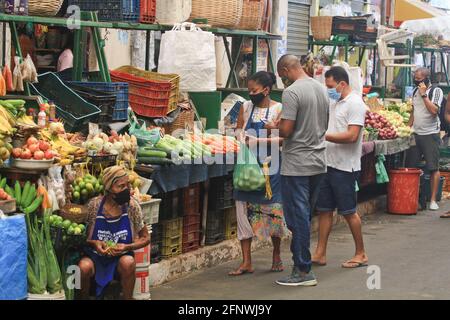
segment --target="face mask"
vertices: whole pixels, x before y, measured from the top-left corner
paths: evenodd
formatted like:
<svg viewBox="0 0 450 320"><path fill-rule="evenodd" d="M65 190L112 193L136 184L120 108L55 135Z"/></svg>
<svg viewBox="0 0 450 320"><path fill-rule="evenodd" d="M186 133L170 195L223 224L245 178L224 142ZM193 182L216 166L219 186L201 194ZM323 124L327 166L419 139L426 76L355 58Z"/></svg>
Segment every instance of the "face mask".
<svg viewBox="0 0 450 320"><path fill-rule="evenodd" d="M285 88L287 88L291 85L292 85L294 81L292 81L288 78L286 77L282 77L282 81L284 85Z"/></svg>
<svg viewBox="0 0 450 320"><path fill-rule="evenodd" d="M113 198L115 202L119 205L123 205L130 202L131 195L130 193L130 189L128 188L118 193L113 194Z"/></svg>
<svg viewBox="0 0 450 320"><path fill-rule="evenodd" d="M263 92L260 92L260 93L252 95L250 95L250 99L254 106L259 106L264 99L265 99L265 94L264 96Z"/></svg>
<svg viewBox="0 0 450 320"><path fill-rule="evenodd" d="M416 86L418 87L422 82L428 87L430 83L430 79L428 78L426 78L420 81L416 80L414 80L415 87Z"/></svg>
<svg viewBox="0 0 450 320"><path fill-rule="evenodd" d="M337 92L336 88L331 88L333 89L328 89L328 94L330 98L330 99L338 101L341 97L341 93Z"/></svg>

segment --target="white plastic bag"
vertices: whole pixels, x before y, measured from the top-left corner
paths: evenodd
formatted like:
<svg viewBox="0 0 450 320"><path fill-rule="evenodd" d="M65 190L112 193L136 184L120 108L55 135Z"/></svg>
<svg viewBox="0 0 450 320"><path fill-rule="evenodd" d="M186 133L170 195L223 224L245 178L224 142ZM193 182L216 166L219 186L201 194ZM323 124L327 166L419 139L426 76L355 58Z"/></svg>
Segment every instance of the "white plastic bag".
<svg viewBox="0 0 450 320"><path fill-rule="evenodd" d="M215 39L214 35L210 32L203 31L194 24L190 23L176 24L171 31L166 32L162 35L159 62L158 72L165 74L170 74L172 73L180 75L180 90L192 92L209 91L216 91L216 68Z"/></svg>

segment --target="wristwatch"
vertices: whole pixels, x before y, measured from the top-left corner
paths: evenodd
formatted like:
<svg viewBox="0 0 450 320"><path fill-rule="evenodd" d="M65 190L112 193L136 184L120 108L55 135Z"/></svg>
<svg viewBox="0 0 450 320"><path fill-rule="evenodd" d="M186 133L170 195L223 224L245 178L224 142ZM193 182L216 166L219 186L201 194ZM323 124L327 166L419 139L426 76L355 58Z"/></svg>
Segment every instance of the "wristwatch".
<svg viewBox="0 0 450 320"><path fill-rule="evenodd" d="M429 96L426 94L420 96L423 98L427 98Z"/></svg>

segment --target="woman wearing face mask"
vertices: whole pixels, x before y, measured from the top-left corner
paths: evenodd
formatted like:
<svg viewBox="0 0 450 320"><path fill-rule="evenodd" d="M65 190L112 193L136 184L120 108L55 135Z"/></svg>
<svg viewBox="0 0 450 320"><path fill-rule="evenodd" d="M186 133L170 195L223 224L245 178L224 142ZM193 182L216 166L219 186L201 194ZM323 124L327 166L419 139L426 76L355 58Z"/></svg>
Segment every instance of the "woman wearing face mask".
<svg viewBox="0 0 450 320"><path fill-rule="evenodd" d="M284 230L284 221L281 201L280 178L280 146L282 139L270 130L277 129L280 119L282 104L271 100L270 95L273 85L277 82L274 74L262 71L251 76L248 82L248 88L251 101L246 102L241 109L237 124L237 128L245 131L247 144L251 147L257 146L256 150L259 161L264 163L269 159L265 158L270 156L270 184L272 192L272 196L266 194L266 190L253 192L235 191L234 197L236 201L236 206L238 226L238 238L241 242L243 261L237 270L229 273L232 277L248 273L253 273L251 258L251 243L254 235L261 239L271 238L274 247L273 254L272 272L283 272L283 266L280 255L280 245Z"/></svg>
<svg viewBox="0 0 450 320"><path fill-rule="evenodd" d="M123 292L123 298L127 300L132 299L135 282L135 268L134 251L147 246L150 242L148 230L144 223L141 208L135 199L130 196L130 186L127 172L121 166L113 166L104 171L103 181L105 189L105 195L92 199L88 205L89 212L88 223L88 236L87 247L85 251L87 256L82 259L79 264L81 275L81 298L87 299L89 297L91 280L95 279L97 297L102 296L104 288L116 277L120 279Z"/></svg>

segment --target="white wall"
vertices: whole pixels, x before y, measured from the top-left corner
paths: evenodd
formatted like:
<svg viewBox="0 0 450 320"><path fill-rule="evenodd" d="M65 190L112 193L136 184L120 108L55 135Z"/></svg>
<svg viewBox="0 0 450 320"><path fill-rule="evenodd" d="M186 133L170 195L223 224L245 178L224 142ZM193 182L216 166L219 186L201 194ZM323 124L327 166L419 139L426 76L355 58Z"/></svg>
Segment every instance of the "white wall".
<svg viewBox="0 0 450 320"><path fill-rule="evenodd" d="M272 22L271 33L280 35L284 38L282 40L272 41L271 46L272 58L274 62L276 69L276 65L280 57L287 53L287 29L288 7L288 0L273 0L273 5ZM283 85L280 78L278 78L278 87L282 89Z"/></svg>
<svg viewBox="0 0 450 320"><path fill-rule="evenodd" d="M101 29L101 37L104 38L106 34L105 48L104 49L109 69L113 70L114 69L124 65L131 65L131 36L130 32L126 30L108 29ZM97 61L95 50L91 40L90 49L90 57L89 66L90 70L98 70L98 66ZM143 50L146 46L142 46Z"/></svg>

